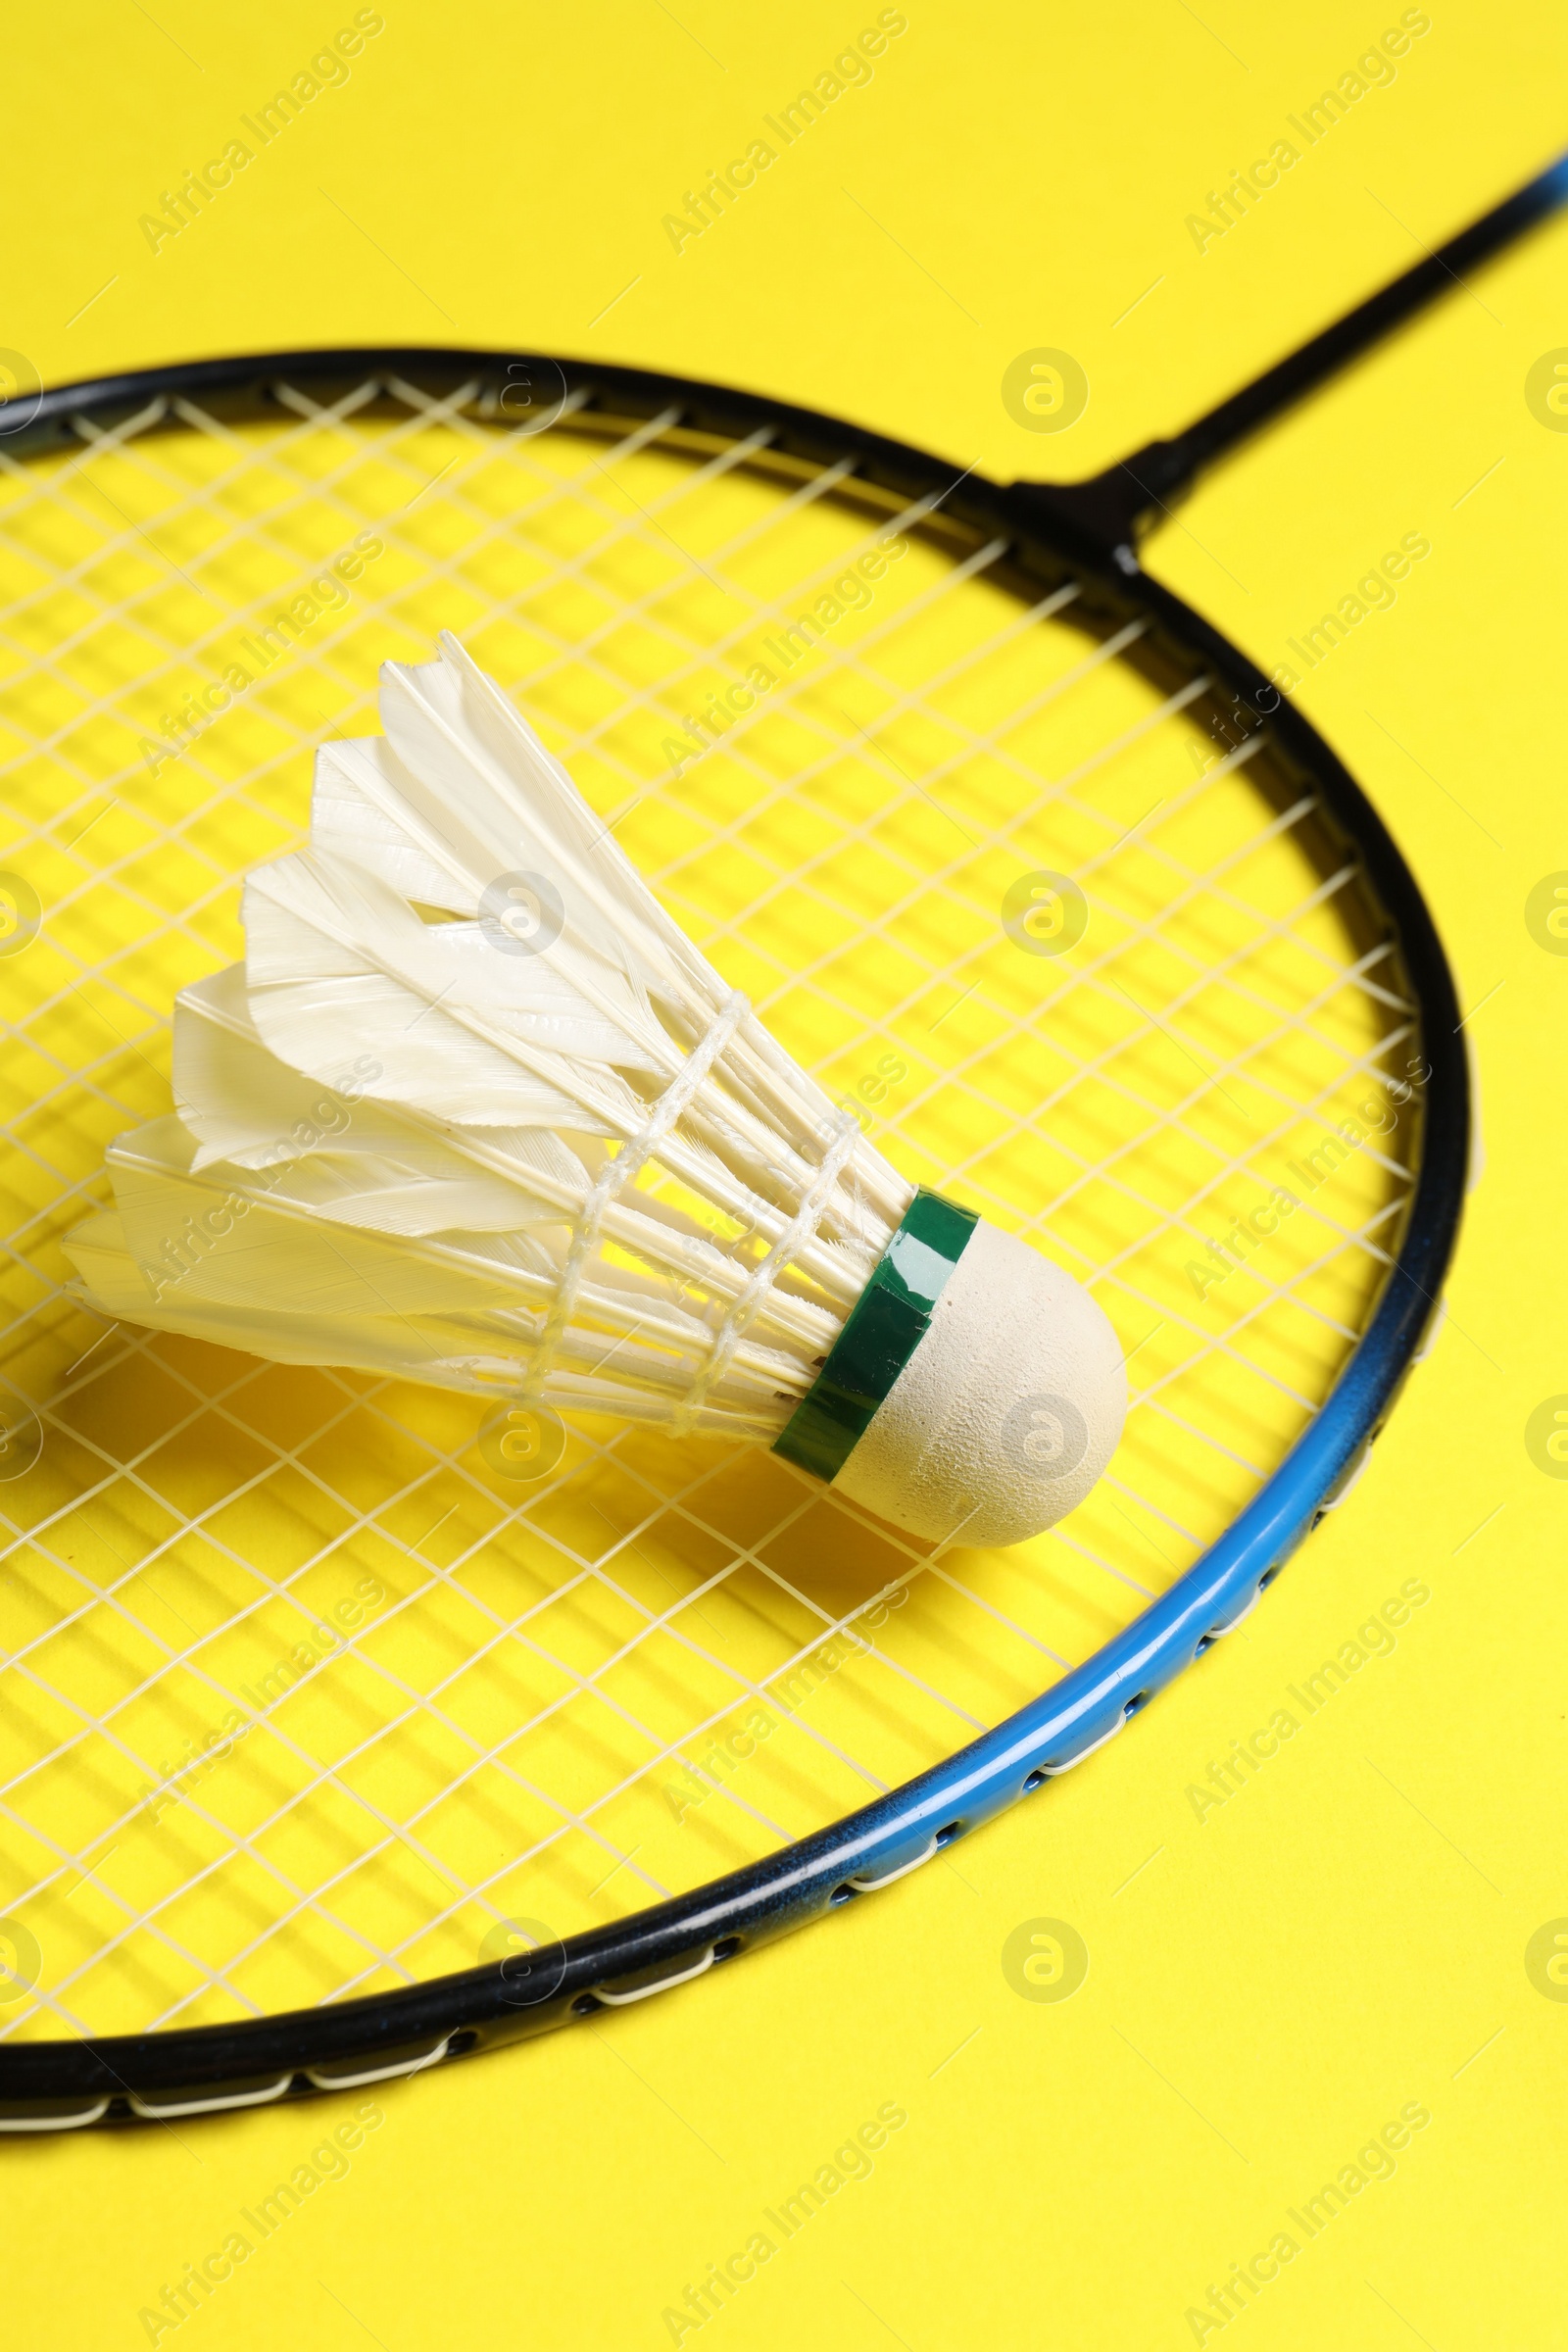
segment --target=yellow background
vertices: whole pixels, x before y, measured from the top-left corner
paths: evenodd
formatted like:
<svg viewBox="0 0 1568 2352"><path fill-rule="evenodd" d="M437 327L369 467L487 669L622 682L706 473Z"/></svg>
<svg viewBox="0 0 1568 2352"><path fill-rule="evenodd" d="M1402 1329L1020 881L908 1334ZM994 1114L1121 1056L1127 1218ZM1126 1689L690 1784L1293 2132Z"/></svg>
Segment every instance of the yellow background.
<svg viewBox="0 0 1568 2352"><path fill-rule="evenodd" d="M1489 1165L1471 1205L1446 1329L1359 1487L1249 1622L1082 1773L905 1886L692 1991L397 2087L356 2159L165 2344L654 2346L671 2340L661 2314L888 2100L909 2123L700 2333L729 2346L1163 2347L1196 2340L1186 2312L1270 2237L1408 2101L1432 2112L1407 2148L1227 2328L1262 2352L1328 2346L1546 2347L1560 2342L1567 2013L1526 1978L1527 1939L1568 1907L1563 1839L1563 1487L1526 1455L1528 1414L1568 1383L1560 1214L1566 960L1542 952L1523 921L1528 891L1568 861L1561 761L1561 514L1568 443L1525 407L1530 364L1568 340L1568 221L1547 228L1226 466L1152 542L1149 562L1267 665L1407 529L1432 538L1433 558L1308 680L1299 698L1387 810L1440 915L1473 1017ZM833 0L766 12L723 0L619 0L589 13L387 0L384 32L203 218L154 255L137 221L354 14L288 0L254 15L97 0L8 36L6 342L54 382L174 358L326 343L453 342L588 353L741 383L864 420L997 473L1082 473L1181 423L1520 180L1563 140L1568 30L1547 12L1435 0L1431 31L1246 220L1200 255L1184 220L1361 53L1398 10L1151 0L1109 13L910 0L906 34L719 223L676 255L660 220L876 16ZM9 2321L19 2343L145 2342L137 2314L348 2113L331 2101L204 2125L1 2146ZM1245 1791L1200 1822L1185 1791L1409 1577L1433 1598ZM1040 345L1071 351L1092 382L1088 413L1057 438L1020 430L998 391L1007 362ZM1019 1999L1001 1967L1011 1931L1041 1916L1070 1921L1090 1948L1088 1981L1064 2003Z"/></svg>

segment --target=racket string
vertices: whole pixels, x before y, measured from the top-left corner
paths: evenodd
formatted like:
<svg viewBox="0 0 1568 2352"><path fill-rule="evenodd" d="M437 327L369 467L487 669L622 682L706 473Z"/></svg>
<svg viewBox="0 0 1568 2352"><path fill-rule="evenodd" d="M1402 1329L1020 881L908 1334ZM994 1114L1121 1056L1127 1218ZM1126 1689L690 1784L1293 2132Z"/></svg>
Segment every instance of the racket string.
<svg viewBox="0 0 1568 2352"><path fill-rule="evenodd" d="M398 1824L388 1822L383 1815L376 1814L377 1824L388 1833L381 1844L361 1855L347 1869L351 1871L363 1867L377 1858L387 1845L399 1837L420 1854L420 1858L438 1869L442 1867L428 1851L418 1847L410 1836L415 1821ZM265 1835L268 1830L276 1826L286 1812L290 1811L318 1788L330 1781L337 1785L337 1774L323 1772L318 1774L316 1782L296 1790L291 1796L287 1804L270 1819L259 1824L244 1844L244 1851L254 1852L254 1840ZM292 1909L278 1925L285 1925L303 1910L308 1908L314 1910L328 1924L341 1928L344 1924L323 1908L320 1897L330 1891L330 1882L327 1886L319 1887L307 1896L302 1889L293 1889L298 1899ZM854 1619L847 1618L836 1624L826 1621L813 1637L812 1642L799 1652L795 1658L787 1660L775 1675L787 1676L808 1654L811 1647L819 1647L823 1641L847 1629ZM209 1865L193 1879L174 1888L145 1915L149 1919L155 1919L160 1911L167 1908L182 1894L186 1893L219 1864L215 1863ZM450 1720L440 1710L432 1708L431 1702L437 1692L414 1692L409 1686L402 1684L401 1678L391 1677L405 1695L411 1696L417 1706L421 1706L434 1714L436 1719L451 1728ZM732 1563L731 1567L725 1569L718 1578L710 1580L710 1587L700 1589L696 1594L684 1596L675 1605L675 1609L683 1609L699 1602L706 1591L710 1590L733 1572L733 1567L740 1563ZM844 1761L849 1762L867 1782L868 1786L879 1788L885 1785L879 1778L848 1756L845 1750L834 1748L834 1752ZM515 1639L522 1631L522 1621L514 1620L508 1622L499 1622L492 1642L498 1642L507 1637ZM481 1661L492 1643L487 1643L477 1651L470 1654L448 1680L455 1681ZM659 1764L669 1760L676 1752L675 1745L665 1745L658 1749L652 1759L639 1767L639 1771L655 1770ZM196 1648L203 1645L199 1641L186 1652L172 1654L168 1662L168 1668L188 1666ZM688 1740L700 1737L710 1724L722 1720L728 1706L717 1710L706 1723L697 1725L695 1731L685 1735L683 1739ZM529 1730L536 1728L545 1718L541 1714L510 1736L509 1743L519 1742ZM380 1726L372 1740L364 1743L368 1747L380 1739L397 1730L406 1717ZM449 1784L431 1803L432 1807L446 1801L456 1788L462 1785L462 1779L469 1776L466 1774ZM623 1651L607 1659L596 1672L596 1676L609 1671L617 1661L617 1656L627 1654L634 1643L628 1643ZM748 1695L764 1699L769 1695L762 1687L754 1683L750 1683L743 1686ZM492 1750L477 1755L472 1770L477 1770L487 1761L500 1760ZM356 1760L361 1751L351 1751L339 1760L338 1775L349 1764ZM214 1686L220 1695L233 1702L235 1694L222 1686ZM616 1592L617 1597L627 1600L633 1599L624 1590L612 1582L611 1589ZM970 1731L980 1728L979 1719L965 1715L965 1728ZM89 1727L105 1734L107 1728L103 1721L89 1718ZM210 1826L218 1826L199 1804L193 1808L200 1818L206 1819ZM250 1949L237 1954L229 1966L237 1966L250 1956ZM764 1823L780 1838L786 1834L779 1824L769 1822ZM526 1853L509 1861L506 1868L511 1869L516 1867L518 1863L529 1858L530 1854ZM585 1818L569 1817L568 1823L563 1826L585 1827ZM673 1609L659 1620L649 1619L650 1628L657 1622L661 1627L665 1624L667 1617L674 1614ZM541 1607L553 1604L561 1598L560 1591L550 1596L549 1601L537 1604ZM649 1881L652 1890L657 1893L667 1891L655 1881ZM185 1953L182 1948L172 1943L172 1948L177 1949L192 1965L196 1965L191 1955ZM600 1800L602 1804L610 1801L619 1790L612 1789ZM586 1572L603 1577L602 1562ZM419 1598L421 1594L416 1593L399 1606L406 1607ZM941 1697L932 1686L925 1685L926 1694ZM226 1978L216 1974L212 1979L213 1984L226 1983ZM462 1900L477 1890L465 1887L462 1891ZM646 1726L638 1725L638 1729L642 1731L652 1740L653 1736ZM723 1668L732 1678L736 1672L731 1664ZM541 1792L523 1784L529 1793L539 1796ZM617 1866L631 1858L627 1856L617 1855ZM387 1960L390 1956L377 1951L375 1957L379 1960ZM808 1727L812 1738L821 1738L814 1727ZM350 1788L345 1791L359 1800L358 1792ZM73 1856L69 1859L79 1868L79 1857ZM580 1682L577 1686L579 1691L588 1688L588 1684ZM722 1662L709 1655L708 1662L717 1664ZM259 1723L268 1721L265 1716L253 1719ZM115 1824L107 1835L123 1824ZM793 1592L792 1597L800 1599L801 1595ZM269 1930L269 1934L276 1932L275 1927ZM754 1808L747 1806L746 1810L755 1812ZM345 1410L353 1410L351 1403ZM225 1625L220 1632L229 1630ZM543 1658L549 1653L540 1652ZM547 1804L555 1801L546 1798ZM301 1761L308 1761L302 1754ZM274 1592L282 1590L274 1587ZM766 1818L760 1815L755 1815L760 1819ZM35 1887L28 1892L39 1891ZM99 1959L105 1955L100 1954L95 1957ZM539 1851L536 1846L531 1852ZM558 1663L552 1659L551 1664Z"/></svg>

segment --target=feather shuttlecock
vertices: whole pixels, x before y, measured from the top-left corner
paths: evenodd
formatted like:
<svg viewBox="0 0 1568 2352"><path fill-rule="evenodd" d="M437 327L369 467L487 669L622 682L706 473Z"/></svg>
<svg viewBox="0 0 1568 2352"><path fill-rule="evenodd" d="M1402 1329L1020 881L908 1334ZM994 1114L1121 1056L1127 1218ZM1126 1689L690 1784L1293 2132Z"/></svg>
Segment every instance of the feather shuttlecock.
<svg viewBox="0 0 1568 2352"><path fill-rule="evenodd" d="M1054 1523L1087 1492L1114 1450L1126 1402L1120 1349L1102 1311L1075 1282L1026 1245L903 1179L777 1043L656 902L605 826L496 685L447 637L436 662L382 668L382 736L327 744L318 756L309 848L259 868L244 886L245 961L180 993L172 1028L175 1113L127 1134L108 1152L116 1203L69 1239L86 1300L108 1314L279 1359L408 1377L490 1397L762 1442L894 1525L925 1539L1006 1544Z"/></svg>

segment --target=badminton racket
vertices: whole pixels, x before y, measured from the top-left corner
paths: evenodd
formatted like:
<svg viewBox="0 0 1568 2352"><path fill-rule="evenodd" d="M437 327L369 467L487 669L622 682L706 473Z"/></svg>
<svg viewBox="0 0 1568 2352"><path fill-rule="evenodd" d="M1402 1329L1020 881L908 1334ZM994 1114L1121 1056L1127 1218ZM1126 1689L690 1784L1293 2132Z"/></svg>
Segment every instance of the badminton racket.
<svg viewBox="0 0 1568 2352"><path fill-rule="evenodd" d="M874 1894L1090 1755L1237 1622L1361 1466L1435 1316L1464 1196L1470 1102L1454 990L1429 908L1365 792L1274 679L1142 567L1139 539L1197 473L1555 205L1549 172L1179 436L1076 486L1002 485L854 426L724 388L564 359L421 350L322 352L199 363L14 397L0 415L6 828L0 862L8 1217L0 1400L0 2128L27 2132L231 2108L393 2078L691 1981L791 1928ZM765 1448L568 1416L559 1451L466 1398L346 1371L284 1366L87 1314L71 1290L64 1237L108 1197L104 1147L168 1106L172 995L239 955L238 880L304 838L314 749L373 727L379 662L426 660L445 628L514 697L678 923L903 1174L1025 1238L1092 1290L1124 1349L1130 1413L1109 1472L1050 1534L1004 1551L906 1539ZM1048 362L1029 385L1038 404L1065 396Z"/></svg>

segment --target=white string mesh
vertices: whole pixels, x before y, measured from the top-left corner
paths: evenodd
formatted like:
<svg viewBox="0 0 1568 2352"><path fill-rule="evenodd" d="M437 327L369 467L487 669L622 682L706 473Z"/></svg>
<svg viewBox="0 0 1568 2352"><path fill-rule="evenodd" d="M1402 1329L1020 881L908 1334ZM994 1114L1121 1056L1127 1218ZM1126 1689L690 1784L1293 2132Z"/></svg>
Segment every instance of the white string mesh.
<svg viewBox="0 0 1568 2352"><path fill-rule="evenodd" d="M675 412L620 429L568 409L542 434L473 415L473 395L364 384L321 398L295 384L265 425L163 401L43 462L0 451L0 748L8 824L0 864L38 895L42 929L0 966L15 1016L0 1052L8 1149L2 1469L43 1435L36 1461L0 1484L0 1931L17 1965L0 2034L102 2033L257 2013L471 1966L495 1922L520 1917L565 1934L699 1881L809 1830L952 1750L1088 1654L1222 1530L1322 1399L1366 1315L1398 1230L1419 1102L1418 1046L1395 955L1357 876L1255 729L1240 741L1208 680L1144 674L1145 623L1097 634L1076 582L1028 595L929 501L880 510L842 463L811 473L773 465L769 434L682 446ZM1121 1451L1091 1500L1052 1535L1009 1552L922 1551L761 1450L581 1420L543 1479L500 1475L464 1398L252 1360L90 1320L65 1297L61 1236L105 1198L104 1145L168 1104L168 1022L173 990L235 955L238 875L303 838L314 746L371 727L377 662L425 659L445 625L515 695L679 921L845 1108L813 1190L726 1315L709 1378L822 1205L863 1121L900 1170L1028 1235L1097 1291L1126 1346L1134 1402ZM302 598L318 609L223 712L159 746L164 728ZM1089 921L1059 954L1004 918L1008 891L1036 876L1069 878ZM328 566L365 537L376 545L349 581Z"/></svg>

